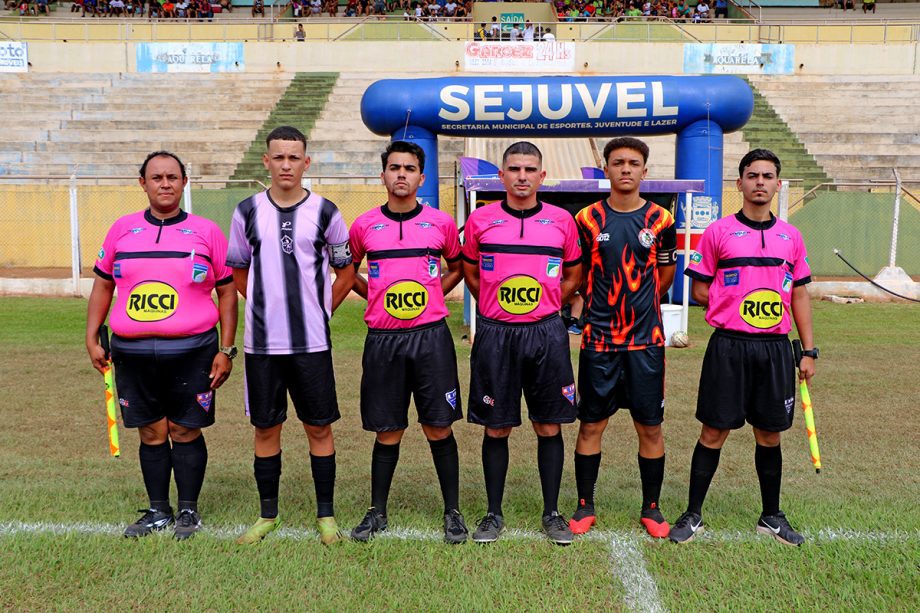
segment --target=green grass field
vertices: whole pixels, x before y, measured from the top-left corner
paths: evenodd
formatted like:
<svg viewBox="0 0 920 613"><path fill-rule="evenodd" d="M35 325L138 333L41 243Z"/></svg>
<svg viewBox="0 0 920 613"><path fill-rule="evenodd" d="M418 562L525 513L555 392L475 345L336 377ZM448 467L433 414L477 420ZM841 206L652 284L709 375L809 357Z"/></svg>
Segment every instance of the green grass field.
<svg viewBox="0 0 920 613"><path fill-rule="evenodd" d="M390 501L391 535L363 545L349 542L323 549L313 531L314 504L305 437L296 422L288 423L280 506L286 529L253 548L236 548L232 538L258 515L257 496L252 473L252 432L242 408L242 372L237 370L217 398L218 425L206 431L211 460L200 504L206 528L197 538L178 544L167 533L132 542L119 535L146 501L137 463L137 433L121 429L122 458L108 458L101 377L91 369L82 344L85 301L73 299L1 298L0 373L0 583L0 608L11 610L191 609L196 610L587 610L920 610L920 462L918 458L920 330L915 305L814 305L816 334L822 353L812 391L825 471L813 473L801 416L784 438L783 508L809 541L800 549L785 547L753 532L761 504L753 464L753 437L747 429L730 436L704 510L708 533L682 547L645 538L637 520L640 502L635 435L626 415L615 416L607 433L598 491L599 529L565 549L539 538L540 498L534 436L528 427L514 433L504 512L511 533L492 546L446 546L439 541L441 501L429 450L417 425L406 435ZM369 459L373 436L360 430L357 395L364 330L359 301L348 301L333 321L337 383L343 418L335 427L338 453L337 518L348 529L361 519L369 500ZM672 522L685 506L690 454L700 429L693 416L700 363L708 333L699 308L691 311L691 348L668 351L667 463L661 507ZM456 429L461 455L461 503L470 525L486 510L479 453L481 429L459 422ZM565 427L566 459L561 510L570 514L576 501L572 463L576 426ZM468 379L468 348L457 316L452 319L463 382Z"/></svg>

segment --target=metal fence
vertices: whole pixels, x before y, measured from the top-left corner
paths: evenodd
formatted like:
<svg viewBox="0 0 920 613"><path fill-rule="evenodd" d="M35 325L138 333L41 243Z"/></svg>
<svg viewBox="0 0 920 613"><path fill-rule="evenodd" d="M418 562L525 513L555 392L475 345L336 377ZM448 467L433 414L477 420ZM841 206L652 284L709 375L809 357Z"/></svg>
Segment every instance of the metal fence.
<svg viewBox="0 0 920 613"><path fill-rule="evenodd" d="M0 276L75 278L92 276L91 267L108 228L119 217L147 206L146 196L133 177L118 185L89 184L90 178L55 184L38 180L28 184L14 184L0 180ZM809 261L816 279L843 277L857 279L856 274L834 254L837 248L858 270L871 277L891 262L896 200L899 207L894 262L912 276L920 276L920 253L915 247L920 241L920 184L897 186L893 183L827 184L805 193L799 182L790 182L788 220L803 232L809 252ZM255 182L213 185L198 181L189 191L192 212L214 220L227 232L235 205L264 186ZM333 177L311 178L309 187L337 204L348 225L360 214L385 202L384 186L370 183L362 185L350 184ZM440 185L441 209L454 215L458 188L451 179ZM725 182L722 215L735 214L741 207L741 200L733 183Z"/></svg>

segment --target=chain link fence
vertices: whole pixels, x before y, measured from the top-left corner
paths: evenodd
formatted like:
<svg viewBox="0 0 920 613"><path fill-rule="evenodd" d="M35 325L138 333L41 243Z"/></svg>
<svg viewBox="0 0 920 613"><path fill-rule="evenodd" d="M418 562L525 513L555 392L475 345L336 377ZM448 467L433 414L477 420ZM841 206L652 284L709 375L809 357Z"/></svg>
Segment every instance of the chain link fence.
<svg viewBox="0 0 920 613"><path fill-rule="evenodd" d="M89 185L89 179L57 183L39 180L26 184L0 183L0 276L30 278L68 278L74 274L74 258L79 253L80 276L91 279L93 262L109 227L119 217L147 206L146 196L132 176L119 185ZM857 280L857 274L835 255L835 248L862 273L871 277L891 261L896 195L900 194L895 264L920 280L920 252L914 246L920 243L920 184L904 184L899 191L894 183L870 182L855 184L824 184L806 193L799 182L790 181L788 220L802 231L808 247L810 264L816 280L846 278ZM193 213L212 219L227 233L235 204L265 187L258 182L222 183L213 186L199 181L190 189ZM385 189L368 176L366 184L349 184L333 177L311 178L308 187L337 204L349 226L362 213L385 202ZM724 183L722 216L736 213L741 207L741 198L733 182ZM453 216L459 188L451 180L440 185L440 207ZM76 211L76 224L72 231L71 209ZM778 205L774 201L773 211L778 214Z"/></svg>

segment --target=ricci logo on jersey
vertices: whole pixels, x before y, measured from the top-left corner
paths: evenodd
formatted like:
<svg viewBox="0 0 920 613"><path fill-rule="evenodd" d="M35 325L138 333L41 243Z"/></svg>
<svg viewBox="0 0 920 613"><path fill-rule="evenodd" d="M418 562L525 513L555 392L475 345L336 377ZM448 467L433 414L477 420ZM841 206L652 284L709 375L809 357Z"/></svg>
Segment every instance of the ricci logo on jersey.
<svg viewBox="0 0 920 613"><path fill-rule="evenodd" d="M139 283L131 291L127 300L126 313L132 320L142 322L154 322L166 319L173 315L177 309L179 300L178 292L171 286L165 283L153 281Z"/></svg>
<svg viewBox="0 0 920 613"><path fill-rule="evenodd" d="M506 279L497 289L497 300L501 308L510 314L521 315L532 312L539 306L542 295L542 286L535 278L525 275L517 275Z"/></svg>
<svg viewBox="0 0 920 613"><path fill-rule="evenodd" d="M410 320L419 317L426 309L428 302L428 290L418 282L410 280L403 280L390 285L386 290L384 297L384 308L389 315L401 320Z"/></svg>
<svg viewBox="0 0 920 613"><path fill-rule="evenodd" d="M753 327L760 329L772 328L782 322L784 311L784 306L779 294L773 290L759 289L746 295L739 306L739 316L747 323Z"/></svg>

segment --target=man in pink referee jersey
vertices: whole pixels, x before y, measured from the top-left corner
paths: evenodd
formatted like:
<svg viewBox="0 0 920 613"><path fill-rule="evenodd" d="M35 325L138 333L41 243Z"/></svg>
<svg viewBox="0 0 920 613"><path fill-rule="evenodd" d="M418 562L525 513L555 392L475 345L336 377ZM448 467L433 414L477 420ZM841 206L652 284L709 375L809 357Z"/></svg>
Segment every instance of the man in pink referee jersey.
<svg viewBox="0 0 920 613"><path fill-rule="evenodd" d="M775 154L765 149L753 149L741 159L737 186L744 198L741 212L710 224L690 259L685 274L692 278L692 297L706 308L706 321L715 328L706 350L700 380L696 416L702 424L701 435L692 456L688 508L672 527L668 538L675 543L689 542L703 527L701 508L719 461L721 449L731 430L751 424L756 443L755 464L761 491L762 511L755 530L788 545L800 546L805 538L791 527L779 505L782 473L781 432L792 427L795 399L795 369L798 365L800 378L812 379L818 352L813 343L811 306L806 286L811 280L805 245L797 228L773 216L769 206L778 188L781 163ZM796 366L788 337L791 326L790 311L805 351L801 363Z"/></svg>
<svg viewBox="0 0 920 613"><path fill-rule="evenodd" d="M114 363L118 398L125 426L138 428L140 439L140 464L150 505L124 532L125 537L141 537L175 524L175 537L181 540L191 537L202 527L197 503L209 457L202 430L215 422L216 391L231 373L237 320L237 298L230 269L225 264L227 240L215 222L186 213L179 206L187 179L184 166L174 153L158 151L149 154L141 166L139 182L149 199L148 209L119 218L108 231L94 267L95 278L88 304L86 346L94 367L102 373L109 359L100 343L100 329L111 309L109 320L113 333L110 355ZM168 498L172 474L176 480L179 514L175 518ZM114 307L111 302L115 288L118 292ZM214 325L220 322L220 341ZM218 305L211 297L216 290Z"/></svg>
<svg viewBox="0 0 920 613"><path fill-rule="evenodd" d="M544 503L542 526L550 541L560 545L570 544L574 538L566 520L558 511L558 498L564 461L564 448L560 424L571 423L577 418L575 386L567 331L558 312L581 282L581 253L574 219L566 210L538 201L537 192L545 177L540 150L530 142L517 142L504 152L500 177L507 191L506 199L476 209L467 220L464 233L464 274L467 286L477 301L477 327L472 351L468 420L484 427L482 459L489 508L472 537L476 543L496 542L504 528L502 501L509 458L508 439L513 428L521 425L521 394L526 398L529 418L538 439L537 458Z"/></svg>
<svg viewBox="0 0 920 613"><path fill-rule="evenodd" d="M339 419L332 360L329 321L333 312L352 288L354 275L346 225L335 204L303 188L301 180L310 163L304 135L295 128L282 125L268 134L263 162L271 177L271 187L239 203L232 218L227 263L232 269L237 288L246 297L244 351L245 357L246 408L255 431L254 473L260 498L260 519L237 540L241 545L258 542L279 525L278 496L281 471L281 429L287 418L287 396L289 392L297 414L307 434L317 505L317 527L323 544L331 545L341 538L334 517L335 451L331 424ZM330 266L336 270L335 282L330 282Z"/></svg>
<svg viewBox="0 0 920 613"><path fill-rule="evenodd" d="M468 532L459 509L459 466L457 446L451 424L462 417L454 342L445 320L448 314L444 297L461 279L460 245L457 228L451 216L416 201L417 190L424 182L425 152L415 143L395 141L383 153L381 178L387 190L387 203L360 215L350 229L350 241L356 269L366 256L369 277L356 276L355 292L368 300L365 319L369 329L364 348L361 390L361 414L364 429L376 433L371 465L371 507L350 536L357 541L367 541L388 526L387 499L398 460L401 438L407 428L410 394L414 399L421 427L429 443L444 501L444 539L450 545L466 542ZM441 258L447 262L447 273L442 275Z"/></svg>

